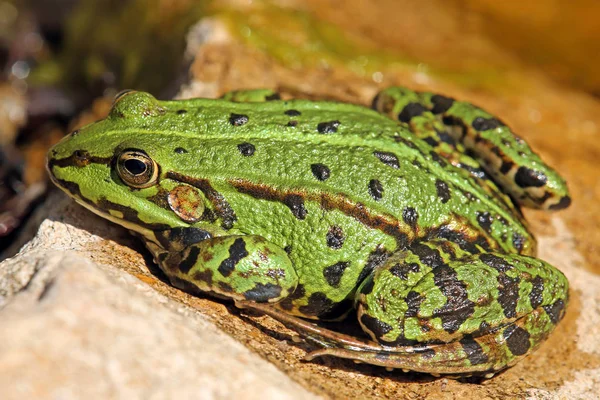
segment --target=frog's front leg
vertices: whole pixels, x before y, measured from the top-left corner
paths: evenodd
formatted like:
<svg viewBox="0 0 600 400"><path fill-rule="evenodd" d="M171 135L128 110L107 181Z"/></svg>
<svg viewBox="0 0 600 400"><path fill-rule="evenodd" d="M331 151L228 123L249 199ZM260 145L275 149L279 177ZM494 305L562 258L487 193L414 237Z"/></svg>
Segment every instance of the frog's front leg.
<svg viewBox="0 0 600 400"><path fill-rule="evenodd" d="M298 277L286 252L278 246L260 236L252 235L240 236L225 236L208 238L189 245L180 250L165 250L152 242L147 244L162 271L167 275L172 285L193 294L201 292L215 294L221 297L261 303L279 301L291 294L297 286Z"/></svg>

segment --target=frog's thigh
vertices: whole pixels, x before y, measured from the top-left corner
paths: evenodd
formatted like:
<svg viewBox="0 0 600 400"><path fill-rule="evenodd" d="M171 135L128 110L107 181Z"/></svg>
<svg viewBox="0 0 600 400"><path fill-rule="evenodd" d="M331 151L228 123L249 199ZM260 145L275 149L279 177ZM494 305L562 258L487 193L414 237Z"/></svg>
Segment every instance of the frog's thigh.
<svg viewBox="0 0 600 400"><path fill-rule="evenodd" d="M568 295L568 282L562 273L543 261L526 256L489 253L474 255L462 252L452 243L444 241L415 244L411 249L390 257L385 265L375 271L361 286L357 295L359 321L363 328L373 339L386 346L406 346L426 344L447 363L452 359L469 363L484 363L492 369L501 369L527 354L548 336L563 315Z"/></svg>
<svg viewBox="0 0 600 400"><path fill-rule="evenodd" d="M164 253L158 257L159 265L168 277L173 285L191 293L206 292L238 300L261 302L277 302L288 296L296 287L298 278L290 260L284 250L260 236L248 235L246 236L228 236L211 238L189 246L178 252Z"/></svg>

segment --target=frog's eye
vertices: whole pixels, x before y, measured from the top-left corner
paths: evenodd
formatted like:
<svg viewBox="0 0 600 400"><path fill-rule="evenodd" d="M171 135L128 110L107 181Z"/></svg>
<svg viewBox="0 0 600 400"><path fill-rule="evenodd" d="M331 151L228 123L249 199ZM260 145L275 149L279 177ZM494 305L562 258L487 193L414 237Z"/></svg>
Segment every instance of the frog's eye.
<svg viewBox="0 0 600 400"><path fill-rule="evenodd" d="M122 181L129 186L139 189L146 188L156 183L158 176L158 166L148 155L141 151L133 150L126 150L120 154L117 160L116 167L117 172Z"/></svg>

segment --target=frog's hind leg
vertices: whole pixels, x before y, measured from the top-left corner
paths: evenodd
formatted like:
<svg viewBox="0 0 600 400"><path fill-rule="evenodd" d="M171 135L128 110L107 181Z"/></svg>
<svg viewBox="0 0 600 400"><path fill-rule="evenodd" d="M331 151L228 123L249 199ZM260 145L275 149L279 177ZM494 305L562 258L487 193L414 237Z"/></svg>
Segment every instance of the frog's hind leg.
<svg viewBox="0 0 600 400"><path fill-rule="evenodd" d="M286 314L270 306L249 303L250 307L258 308L295 330L309 341L324 348L308 354L307 359L328 355L393 368L436 374L447 374L457 376L492 374L512 365L535 349L552 331L563 315L567 300L568 282L558 270L540 260L525 256L488 253L474 255L463 251L456 245L444 239L412 245L411 249L394 254L361 285L356 294L358 318L363 330L370 335L374 342L359 339L328 330Z"/></svg>
<svg viewBox="0 0 600 400"><path fill-rule="evenodd" d="M416 92L400 87L392 87L379 93L373 103L373 108L400 122L407 124L415 134L432 145L443 155L447 149L446 142L454 146L460 154L464 150L475 159L496 182L520 204L528 207L553 210L565 208L571 203L565 181L550 167L543 162L531 149L525 141L516 135L501 121L485 111L469 103L432 93ZM455 164L459 163L465 169L478 166L468 162L468 158L450 155L448 158Z"/></svg>
<svg viewBox="0 0 600 400"><path fill-rule="evenodd" d="M415 244L408 250L395 254L362 283L356 296L359 321L364 330L383 347L381 351L359 356L359 360L366 360L391 367L402 366L409 360L417 366L410 369L424 372L457 374L493 372L506 368L532 352L551 332L563 315L568 295L568 282L562 273L543 261L522 255L494 253L471 254L464 252L454 243L441 239ZM353 351L345 349L330 354L350 357Z"/></svg>

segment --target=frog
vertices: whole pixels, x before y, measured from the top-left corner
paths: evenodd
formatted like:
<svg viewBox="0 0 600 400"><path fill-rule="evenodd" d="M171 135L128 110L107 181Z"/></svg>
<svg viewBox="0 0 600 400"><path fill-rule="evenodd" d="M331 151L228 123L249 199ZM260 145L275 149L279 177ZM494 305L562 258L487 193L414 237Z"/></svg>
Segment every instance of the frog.
<svg viewBox="0 0 600 400"><path fill-rule="evenodd" d="M568 279L556 268L536 257L536 240L523 216L522 207L553 211L566 208L572 203L565 180L500 119L468 102L442 95L395 86L379 91L370 107L328 100L284 99L276 92L267 89L235 90L215 99L158 100L149 93L130 90L117 95L106 118L74 131L48 151L47 166L52 182L85 208L131 231L141 239L172 286L194 295L220 298L273 317L315 347L305 359L329 356L393 369L453 377L472 376L491 377L532 353L550 335L564 315L568 301ZM320 321L359 326L363 333L345 333Z"/></svg>

